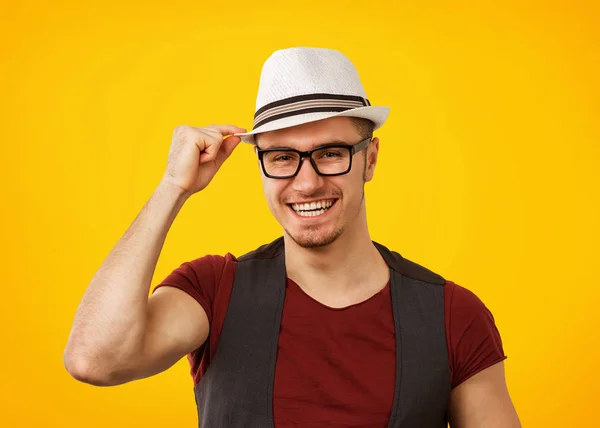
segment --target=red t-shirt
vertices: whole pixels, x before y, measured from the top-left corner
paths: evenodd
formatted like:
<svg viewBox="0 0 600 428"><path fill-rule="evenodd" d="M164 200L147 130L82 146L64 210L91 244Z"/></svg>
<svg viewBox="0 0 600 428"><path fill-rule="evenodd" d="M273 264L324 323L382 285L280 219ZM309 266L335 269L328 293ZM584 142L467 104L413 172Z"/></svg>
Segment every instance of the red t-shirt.
<svg viewBox="0 0 600 428"><path fill-rule="evenodd" d="M287 280L276 363L273 399L275 426L280 427L330 427L334 425L358 427L387 426L392 408L395 378L395 332L389 283L380 292L363 302L340 309L325 306L308 295L292 280ZM444 286L446 338L449 360L450 381L452 389L478 372L505 359L500 336L491 313L475 294L448 280ZM210 255L183 263L154 288L172 286L187 292L204 308L210 322L210 334L205 344L188 355L194 386L200 381L214 355L222 328L232 288L237 259L229 252L225 257Z"/></svg>

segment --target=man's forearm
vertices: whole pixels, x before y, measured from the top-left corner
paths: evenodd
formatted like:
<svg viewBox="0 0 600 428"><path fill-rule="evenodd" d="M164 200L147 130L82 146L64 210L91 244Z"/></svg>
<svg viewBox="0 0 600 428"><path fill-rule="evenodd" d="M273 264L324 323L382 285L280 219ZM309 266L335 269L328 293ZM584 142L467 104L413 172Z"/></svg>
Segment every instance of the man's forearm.
<svg viewBox="0 0 600 428"><path fill-rule="evenodd" d="M111 251L104 262L91 281L79 305L65 351L64 359L67 370L73 374L96 377L108 376L111 371L126 363L133 354L142 347L145 335L148 294L155 268L167 234L174 220L187 198L186 194L176 186L161 181L149 200L142 209L131 225Z"/></svg>

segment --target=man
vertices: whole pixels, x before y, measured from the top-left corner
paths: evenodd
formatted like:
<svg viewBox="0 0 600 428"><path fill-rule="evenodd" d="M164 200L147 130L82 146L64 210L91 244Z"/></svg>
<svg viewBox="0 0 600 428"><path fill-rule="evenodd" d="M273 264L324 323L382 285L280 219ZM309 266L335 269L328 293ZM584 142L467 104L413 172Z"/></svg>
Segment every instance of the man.
<svg viewBox="0 0 600 428"><path fill-rule="evenodd" d="M457 427L516 427L521 426L505 385L502 344L491 313L473 293L369 239L363 185L373 178L380 143L371 133L384 124L390 109L369 104L353 64L341 53L330 49L296 48L276 51L263 66L252 132L232 125L213 125L202 128L182 126L175 129L166 171L158 188L92 280L78 310L65 352L65 367L76 379L95 385L115 385L161 373L187 354L191 366L200 426L217 427L319 426L404 427ZM156 262L169 228L185 201L207 185L241 140L255 145L267 203L283 230L284 236L243 256L205 256L182 264L158 285L151 296L147 297Z"/></svg>

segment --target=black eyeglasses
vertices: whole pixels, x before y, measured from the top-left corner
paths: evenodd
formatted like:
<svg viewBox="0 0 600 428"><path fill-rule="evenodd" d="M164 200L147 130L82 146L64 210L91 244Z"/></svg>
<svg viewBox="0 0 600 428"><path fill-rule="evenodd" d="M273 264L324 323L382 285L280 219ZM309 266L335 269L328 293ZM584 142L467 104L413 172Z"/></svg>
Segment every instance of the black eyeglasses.
<svg viewBox="0 0 600 428"><path fill-rule="evenodd" d="M257 153L265 176L279 179L295 177L300 170L303 158L308 157L313 167L318 174L324 176L334 176L346 174L351 170L353 155L365 149L371 141L372 136L353 145L336 143L328 144L314 148L308 151L300 151L289 148L275 148L259 149L257 146Z"/></svg>

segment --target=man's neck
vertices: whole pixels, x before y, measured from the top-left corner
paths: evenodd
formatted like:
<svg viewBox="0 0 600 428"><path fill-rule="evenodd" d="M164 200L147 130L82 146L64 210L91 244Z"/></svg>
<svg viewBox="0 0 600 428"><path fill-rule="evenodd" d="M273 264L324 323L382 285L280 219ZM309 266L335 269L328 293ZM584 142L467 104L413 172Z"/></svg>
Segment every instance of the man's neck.
<svg viewBox="0 0 600 428"><path fill-rule="evenodd" d="M363 228L347 230L332 243L324 247L310 248L303 248L298 245L288 236L284 234L285 250L285 257L287 276L295 282L309 294L319 300L318 295L330 300L336 296L346 296L350 299L366 297L384 287L389 277L389 270L383 258L372 242L365 223Z"/></svg>

